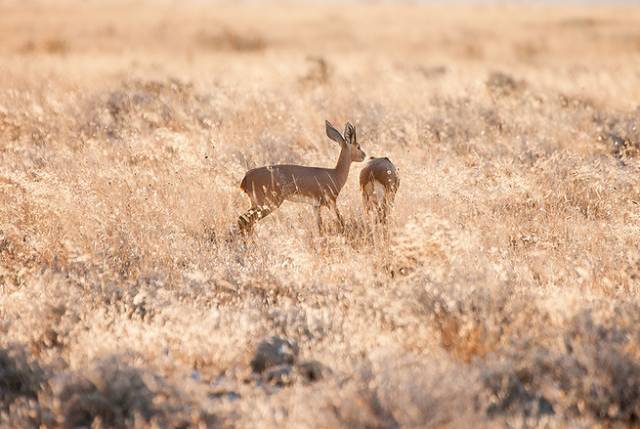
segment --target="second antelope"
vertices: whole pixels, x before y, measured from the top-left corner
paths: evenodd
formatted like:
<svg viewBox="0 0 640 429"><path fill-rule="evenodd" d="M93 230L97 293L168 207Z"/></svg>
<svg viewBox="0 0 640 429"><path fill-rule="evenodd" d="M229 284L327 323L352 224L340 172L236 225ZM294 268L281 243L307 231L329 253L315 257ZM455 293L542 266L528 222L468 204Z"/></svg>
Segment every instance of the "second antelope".
<svg viewBox="0 0 640 429"><path fill-rule="evenodd" d="M355 127L347 122L343 136L326 120L326 133L329 138L339 144L341 148L340 154L335 168L325 168L294 165L275 165L256 168L248 171L241 183L241 188L249 197L251 201L251 208L238 218L238 226L243 233L252 233L254 225L257 221L269 215L285 201L303 202L311 204L315 208L318 227L322 231L321 207L328 207L334 211L342 228L345 224L336 204L336 200L347 179L351 163L364 161L366 155L357 143Z"/></svg>
<svg viewBox="0 0 640 429"><path fill-rule="evenodd" d="M375 158L372 157L361 171L360 176L360 184L365 210L369 213L373 213L377 221L386 225L389 212L393 204L400 182L399 176L397 170L392 162L387 157Z"/></svg>

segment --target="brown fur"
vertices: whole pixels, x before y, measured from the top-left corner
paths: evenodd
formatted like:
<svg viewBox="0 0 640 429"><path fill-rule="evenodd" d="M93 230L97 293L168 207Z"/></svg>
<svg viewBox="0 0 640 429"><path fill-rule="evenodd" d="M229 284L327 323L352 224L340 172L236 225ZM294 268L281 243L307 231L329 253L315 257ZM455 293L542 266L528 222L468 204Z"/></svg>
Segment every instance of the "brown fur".
<svg viewBox="0 0 640 429"><path fill-rule="evenodd" d="M355 128L348 122L345 128L344 138L329 122L326 122L326 132L328 137L340 144L341 151L335 168L310 167L290 164L266 166L253 169L248 171L242 181L240 187L249 197L251 201L251 208L238 218L239 229L244 233L251 233L255 223L265 217L287 200L308 202L314 206L319 229L323 229L320 208L327 207L334 211L339 222L343 226L344 222L337 207L336 200L347 179L351 162L361 162L366 156L357 142Z"/></svg>
<svg viewBox="0 0 640 429"><path fill-rule="evenodd" d="M360 173L360 184L365 210L370 213L375 213L377 220L386 224L388 215L394 201L396 193L399 187L400 181L397 170L393 163L386 157L376 158L372 157L366 164ZM384 186L385 193L382 201L377 201L374 194L375 190L374 183L377 182Z"/></svg>

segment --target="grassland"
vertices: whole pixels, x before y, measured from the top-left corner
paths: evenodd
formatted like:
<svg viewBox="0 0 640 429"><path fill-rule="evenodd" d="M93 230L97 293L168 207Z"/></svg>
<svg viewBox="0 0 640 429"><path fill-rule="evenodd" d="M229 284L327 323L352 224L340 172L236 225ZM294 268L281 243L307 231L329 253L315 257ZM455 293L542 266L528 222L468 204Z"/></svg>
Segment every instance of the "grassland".
<svg viewBox="0 0 640 429"><path fill-rule="evenodd" d="M635 6L347 4L284 3L208 4L201 2L7 2L0 2L0 427L120 427L327 428L626 427L640 422L640 10ZM252 241L239 240L230 229L249 203L238 187L247 168L281 162L331 166L337 158L337 146L324 136L324 120L357 125L359 142L370 155L391 157L401 173L389 244L367 236L357 183L357 163L338 201L348 228L318 235L310 206L287 204L259 225ZM280 367L282 374L252 372L257 344L273 335L290 341L295 365Z"/></svg>

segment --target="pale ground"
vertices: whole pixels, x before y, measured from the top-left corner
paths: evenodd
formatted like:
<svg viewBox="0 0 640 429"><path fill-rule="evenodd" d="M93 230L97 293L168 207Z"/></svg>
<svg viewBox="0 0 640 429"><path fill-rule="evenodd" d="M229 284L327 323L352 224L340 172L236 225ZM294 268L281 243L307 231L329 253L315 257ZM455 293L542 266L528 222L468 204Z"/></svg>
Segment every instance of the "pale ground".
<svg viewBox="0 0 640 429"><path fill-rule="evenodd" d="M640 185L640 6L498 6L382 4L281 4L207 5L203 2L29 2L0 2L0 427L132 426L273 428L612 427L640 424ZM355 123L359 141L369 155L390 157L402 174L388 245L366 236L357 180L360 165L355 163L338 203L348 222L347 231L318 235L310 206L287 204L259 225L254 240L242 242L229 231L249 202L238 187L247 168L281 162L333 166L339 148L324 135L324 120ZM321 381L311 382L298 373L283 388L251 374L250 361L260 340L275 335L297 342L300 362L314 359L328 368Z"/></svg>

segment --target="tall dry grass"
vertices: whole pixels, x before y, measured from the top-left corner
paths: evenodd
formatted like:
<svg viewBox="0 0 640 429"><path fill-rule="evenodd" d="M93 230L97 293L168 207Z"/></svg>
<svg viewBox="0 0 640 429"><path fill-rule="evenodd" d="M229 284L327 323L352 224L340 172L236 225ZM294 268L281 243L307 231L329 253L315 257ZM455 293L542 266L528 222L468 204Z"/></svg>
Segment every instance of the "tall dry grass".
<svg viewBox="0 0 640 429"><path fill-rule="evenodd" d="M368 428L477 427L617 427L637 425L640 414L639 248L640 12L636 6L512 6L380 4L282 4L206 5L196 2L54 2L6 3L0 16L0 422L6 427L364 427ZM357 163L338 201L349 228L319 236L309 207L287 204L259 225L252 241L239 240L229 230L248 203L237 186L248 168L278 161L331 166L338 148L323 135L323 120L356 123L360 143L370 155L389 156L400 169L401 180L388 243L368 237L356 183ZM295 353L265 360L279 365L252 371L259 342L274 335L288 341Z"/></svg>

